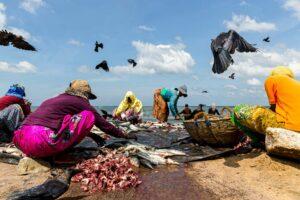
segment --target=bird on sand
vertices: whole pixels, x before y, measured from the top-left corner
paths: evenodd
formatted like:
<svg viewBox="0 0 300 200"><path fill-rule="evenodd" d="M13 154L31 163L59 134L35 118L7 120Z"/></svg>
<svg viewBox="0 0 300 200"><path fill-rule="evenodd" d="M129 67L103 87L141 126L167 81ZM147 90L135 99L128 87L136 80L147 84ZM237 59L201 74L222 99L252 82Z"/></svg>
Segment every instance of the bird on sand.
<svg viewBox="0 0 300 200"><path fill-rule="evenodd" d="M109 70L109 68L106 60L103 60L102 62L95 67L95 69L100 69L101 67L104 71L108 72Z"/></svg>
<svg viewBox="0 0 300 200"><path fill-rule="evenodd" d="M31 188L20 192L15 192L7 199L10 200L53 200L58 198L62 195L69 189L71 178L78 173L82 171L81 170L73 169L67 169L65 173L65 176L58 178L54 178L46 180L45 182L40 185Z"/></svg>
<svg viewBox="0 0 300 200"><path fill-rule="evenodd" d="M236 50L240 52L255 52L258 50L254 46L250 44L241 36L235 31L233 30L229 30L228 32L224 32L219 34L216 38L212 40L211 44L211 48L214 58L214 63L212 68L212 72L220 74L226 71L230 65L234 63L233 59L230 54L234 54Z"/></svg>
<svg viewBox="0 0 300 200"><path fill-rule="evenodd" d="M105 110L101 110L102 114L103 112L103 116L106 120L106 118L110 118L114 117Z"/></svg>
<svg viewBox="0 0 300 200"><path fill-rule="evenodd" d="M235 73L233 73L228 77L231 79L235 79Z"/></svg>
<svg viewBox="0 0 300 200"><path fill-rule="evenodd" d="M95 47L94 51L97 52L99 51L99 48L103 49L104 47L103 43L98 43L98 41L96 41L95 46Z"/></svg>
<svg viewBox="0 0 300 200"><path fill-rule="evenodd" d="M21 36L19 36L13 33L9 32L6 30L1 30L0 33L0 45L5 46L9 46L11 44L16 48L24 50L33 51L38 51L32 45L25 41L25 39Z"/></svg>
<svg viewBox="0 0 300 200"><path fill-rule="evenodd" d="M128 59L128 61L127 59L128 63L133 65L134 68L137 64L134 59Z"/></svg>
<svg viewBox="0 0 300 200"><path fill-rule="evenodd" d="M208 91L207 90L203 90L202 93L208 93Z"/></svg>
<svg viewBox="0 0 300 200"><path fill-rule="evenodd" d="M270 37L269 36L263 39L264 42L268 42L269 44L270 40Z"/></svg>

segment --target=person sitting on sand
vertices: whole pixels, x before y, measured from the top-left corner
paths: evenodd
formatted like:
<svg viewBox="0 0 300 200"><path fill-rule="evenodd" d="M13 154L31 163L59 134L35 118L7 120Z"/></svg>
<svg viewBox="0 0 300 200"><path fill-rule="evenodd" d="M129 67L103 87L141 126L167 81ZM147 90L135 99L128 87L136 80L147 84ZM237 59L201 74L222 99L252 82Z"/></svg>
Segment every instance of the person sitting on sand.
<svg viewBox="0 0 300 200"><path fill-rule="evenodd" d="M13 137L13 133L20 125L27 115L29 115L31 111L31 107L30 109L31 103L23 98L27 95L25 95L25 89L22 85L14 84L16 85L12 85L4 96L0 98L0 142L11 142L11 141Z"/></svg>
<svg viewBox="0 0 300 200"><path fill-rule="evenodd" d="M216 109L216 105L217 104L213 103L212 104L208 111L208 114L213 115L220 115L220 114L217 108Z"/></svg>
<svg viewBox="0 0 300 200"><path fill-rule="evenodd" d="M169 110L170 108L172 114L175 118L177 120L181 119L180 118L179 113L177 107L177 103L179 98L183 96L183 97L187 97L187 87L184 85L178 88L172 89L170 89L165 88L154 90L154 95L153 116L160 122L167 122L169 114Z"/></svg>
<svg viewBox="0 0 300 200"><path fill-rule="evenodd" d="M278 128L285 128L290 130L300 132L300 82L294 79L294 73L287 67L280 66L273 69L270 76L266 79L265 84L265 88L268 98L270 104L270 108L266 108L262 106L239 105L234 108L234 114L232 117L236 125L251 138L253 143L259 142L265 138L266 129L269 127Z"/></svg>
<svg viewBox="0 0 300 200"><path fill-rule="evenodd" d="M36 158L47 157L59 154L77 144L87 136L89 136L99 144L102 142L96 134L89 133L94 125L106 133L116 137L129 138L136 138L135 134L127 134L105 120L96 110L93 106L91 106L89 101L98 98L92 93L90 85L84 80L73 80L64 93L45 101L32 113L28 116L20 128L14 132L13 143L24 153L28 156Z"/></svg>
<svg viewBox="0 0 300 200"><path fill-rule="evenodd" d="M135 95L132 91L128 91L125 95L124 99L121 102L118 107L113 113L113 117L116 119L122 120L124 121L128 121L134 124L138 123L142 121L143 112L142 111L142 106L143 108L142 102L138 99L137 99Z"/></svg>
<svg viewBox="0 0 300 200"><path fill-rule="evenodd" d="M179 113L182 114L183 114L185 120L191 119L191 115L192 113L191 109L190 109L188 104L185 104L185 105L184 109Z"/></svg>

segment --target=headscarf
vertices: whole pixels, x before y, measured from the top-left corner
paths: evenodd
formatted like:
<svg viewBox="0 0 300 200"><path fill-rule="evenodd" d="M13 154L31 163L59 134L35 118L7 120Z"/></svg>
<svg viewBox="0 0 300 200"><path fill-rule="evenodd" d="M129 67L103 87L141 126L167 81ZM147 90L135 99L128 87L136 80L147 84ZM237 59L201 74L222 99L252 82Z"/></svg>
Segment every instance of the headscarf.
<svg viewBox="0 0 300 200"><path fill-rule="evenodd" d="M9 90L7 91L6 96L14 96L22 99L26 96L25 92L25 88L22 86L18 84L13 84L15 85L10 86Z"/></svg>
<svg viewBox="0 0 300 200"><path fill-rule="evenodd" d="M118 107L115 113L116 116L120 116L122 112L124 112L128 110L129 109L134 109L135 114L136 113L139 113L141 111L142 107L142 102L138 99L136 97L132 91L128 91L125 96L124 98ZM131 101L129 104L128 99L128 98L132 100Z"/></svg>
<svg viewBox="0 0 300 200"><path fill-rule="evenodd" d="M212 102L211 107L214 111L216 109L216 105L217 104L213 103Z"/></svg>
<svg viewBox="0 0 300 200"><path fill-rule="evenodd" d="M283 66L278 66L274 68L271 72L270 76L281 75L289 76L290 78L294 78L294 74L292 70L290 68Z"/></svg>

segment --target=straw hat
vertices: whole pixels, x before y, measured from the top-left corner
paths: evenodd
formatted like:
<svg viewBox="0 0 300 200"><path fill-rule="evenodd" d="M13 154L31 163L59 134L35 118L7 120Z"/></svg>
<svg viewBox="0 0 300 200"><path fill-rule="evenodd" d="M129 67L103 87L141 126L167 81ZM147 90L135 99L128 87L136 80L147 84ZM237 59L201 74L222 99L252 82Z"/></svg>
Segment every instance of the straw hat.
<svg viewBox="0 0 300 200"><path fill-rule="evenodd" d="M96 95L92 93L91 88L89 84L86 80L73 80L70 84L66 91L66 93L77 96L79 96L92 100L96 99L97 97Z"/></svg>

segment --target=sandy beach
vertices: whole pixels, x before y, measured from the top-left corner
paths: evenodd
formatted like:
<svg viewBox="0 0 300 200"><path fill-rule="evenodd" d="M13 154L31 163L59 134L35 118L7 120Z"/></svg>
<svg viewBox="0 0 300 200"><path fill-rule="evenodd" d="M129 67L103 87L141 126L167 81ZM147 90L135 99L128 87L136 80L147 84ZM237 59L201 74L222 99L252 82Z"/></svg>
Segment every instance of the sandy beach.
<svg viewBox="0 0 300 200"><path fill-rule="evenodd" d="M206 199L210 200L221 199L253 199L280 200L284 199L289 200L295 200L300 198L300 164L290 161L270 157L264 152L260 152L255 150L248 154L240 155L194 163L177 167L163 167L152 170L153 171L142 169L141 171L143 183L137 188L124 191L120 191L109 193L95 193L91 195L82 191L77 184L72 183L70 188L67 193L60 198L62 200L87 199L136 199L168 199L172 200L177 199ZM0 179L1 185L0 193L1 199L5 199L11 191L28 188L43 182L50 174L46 173L37 175L18 176L15 172L17 166L0 163Z"/></svg>

